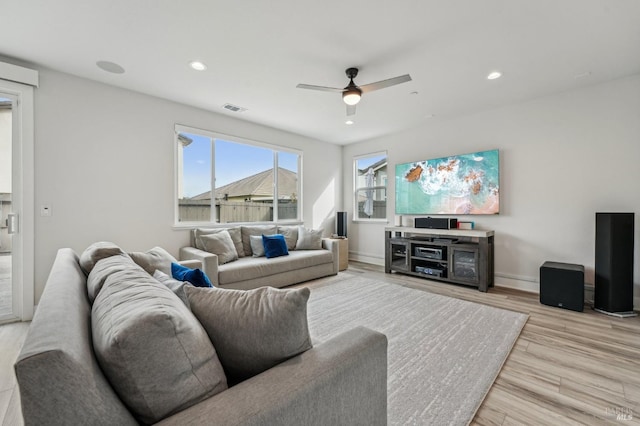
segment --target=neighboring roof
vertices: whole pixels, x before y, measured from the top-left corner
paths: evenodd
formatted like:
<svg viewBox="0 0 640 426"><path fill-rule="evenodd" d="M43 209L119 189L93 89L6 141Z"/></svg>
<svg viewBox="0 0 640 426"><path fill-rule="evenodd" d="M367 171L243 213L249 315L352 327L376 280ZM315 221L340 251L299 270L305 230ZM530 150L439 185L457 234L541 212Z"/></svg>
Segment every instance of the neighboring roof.
<svg viewBox="0 0 640 426"><path fill-rule="evenodd" d="M388 159L384 158L377 162L365 168L358 170L363 174L367 172L369 168L371 168L375 171L376 171L382 168L387 165L387 160Z"/></svg>
<svg viewBox="0 0 640 426"><path fill-rule="evenodd" d="M273 198L273 168L239 180L215 189L216 199L221 199L225 197L225 193L229 198L236 198L241 197L256 200ZM290 199L293 193L297 195L297 173L291 171L283 168L278 168L278 173L279 199ZM191 200L207 200L211 199L211 191L206 192L192 197Z"/></svg>

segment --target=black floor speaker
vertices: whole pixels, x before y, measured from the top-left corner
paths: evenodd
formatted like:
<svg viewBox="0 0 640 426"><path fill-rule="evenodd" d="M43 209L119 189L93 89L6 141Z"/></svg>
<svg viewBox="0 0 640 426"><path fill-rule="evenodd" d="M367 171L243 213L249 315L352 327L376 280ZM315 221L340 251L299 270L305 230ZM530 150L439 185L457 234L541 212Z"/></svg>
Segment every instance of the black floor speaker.
<svg viewBox="0 0 640 426"><path fill-rule="evenodd" d="M633 314L634 225L634 213L596 213L595 259L594 300L594 309L601 312L618 316L629 316Z"/></svg>
<svg viewBox="0 0 640 426"><path fill-rule="evenodd" d="M336 217L336 231L337 235L343 237L347 237L347 212L337 212Z"/></svg>
<svg viewBox="0 0 640 426"><path fill-rule="evenodd" d="M582 312L584 307L584 267L580 265L556 262L545 262L540 268L540 303L551 306Z"/></svg>

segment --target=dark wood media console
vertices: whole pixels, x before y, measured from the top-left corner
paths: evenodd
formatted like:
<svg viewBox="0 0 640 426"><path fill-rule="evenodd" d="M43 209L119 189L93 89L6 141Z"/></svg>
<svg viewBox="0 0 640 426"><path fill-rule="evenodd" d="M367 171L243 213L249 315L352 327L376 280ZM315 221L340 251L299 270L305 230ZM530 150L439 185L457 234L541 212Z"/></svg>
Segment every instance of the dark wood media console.
<svg viewBox="0 0 640 426"><path fill-rule="evenodd" d="M385 227L385 273L394 272L431 279L476 287L483 293L494 285L494 231L464 230L447 230L399 227Z"/></svg>

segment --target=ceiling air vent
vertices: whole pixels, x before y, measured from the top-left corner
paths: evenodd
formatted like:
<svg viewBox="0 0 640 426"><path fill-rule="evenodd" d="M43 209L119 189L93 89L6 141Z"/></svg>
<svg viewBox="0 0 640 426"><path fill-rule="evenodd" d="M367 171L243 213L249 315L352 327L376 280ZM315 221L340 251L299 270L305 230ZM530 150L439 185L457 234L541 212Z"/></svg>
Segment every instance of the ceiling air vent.
<svg viewBox="0 0 640 426"><path fill-rule="evenodd" d="M241 107L227 103L223 105L223 108L228 110L232 112L243 112L247 110L246 108Z"/></svg>

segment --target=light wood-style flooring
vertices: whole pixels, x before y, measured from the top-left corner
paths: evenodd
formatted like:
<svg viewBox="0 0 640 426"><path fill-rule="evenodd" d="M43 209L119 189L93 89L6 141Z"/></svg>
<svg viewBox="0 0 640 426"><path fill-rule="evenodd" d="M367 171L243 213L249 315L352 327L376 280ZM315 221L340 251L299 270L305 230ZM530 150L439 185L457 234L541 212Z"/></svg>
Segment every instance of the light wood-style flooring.
<svg viewBox="0 0 640 426"><path fill-rule="evenodd" d="M348 269L340 274L363 274L375 279L474 302L529 314L529 318L511 354L472 422L473 425L640 425L640 317L620 319L599 314L586 307L582 313L540 305L538 295L497 287L484 294L471 288L436 282L398 274L383 274L383 268L351 261ZM28 324L8 324L0 326L0 419L3 425L22 425L17 390L12 366L26 334Z"/></svg>

